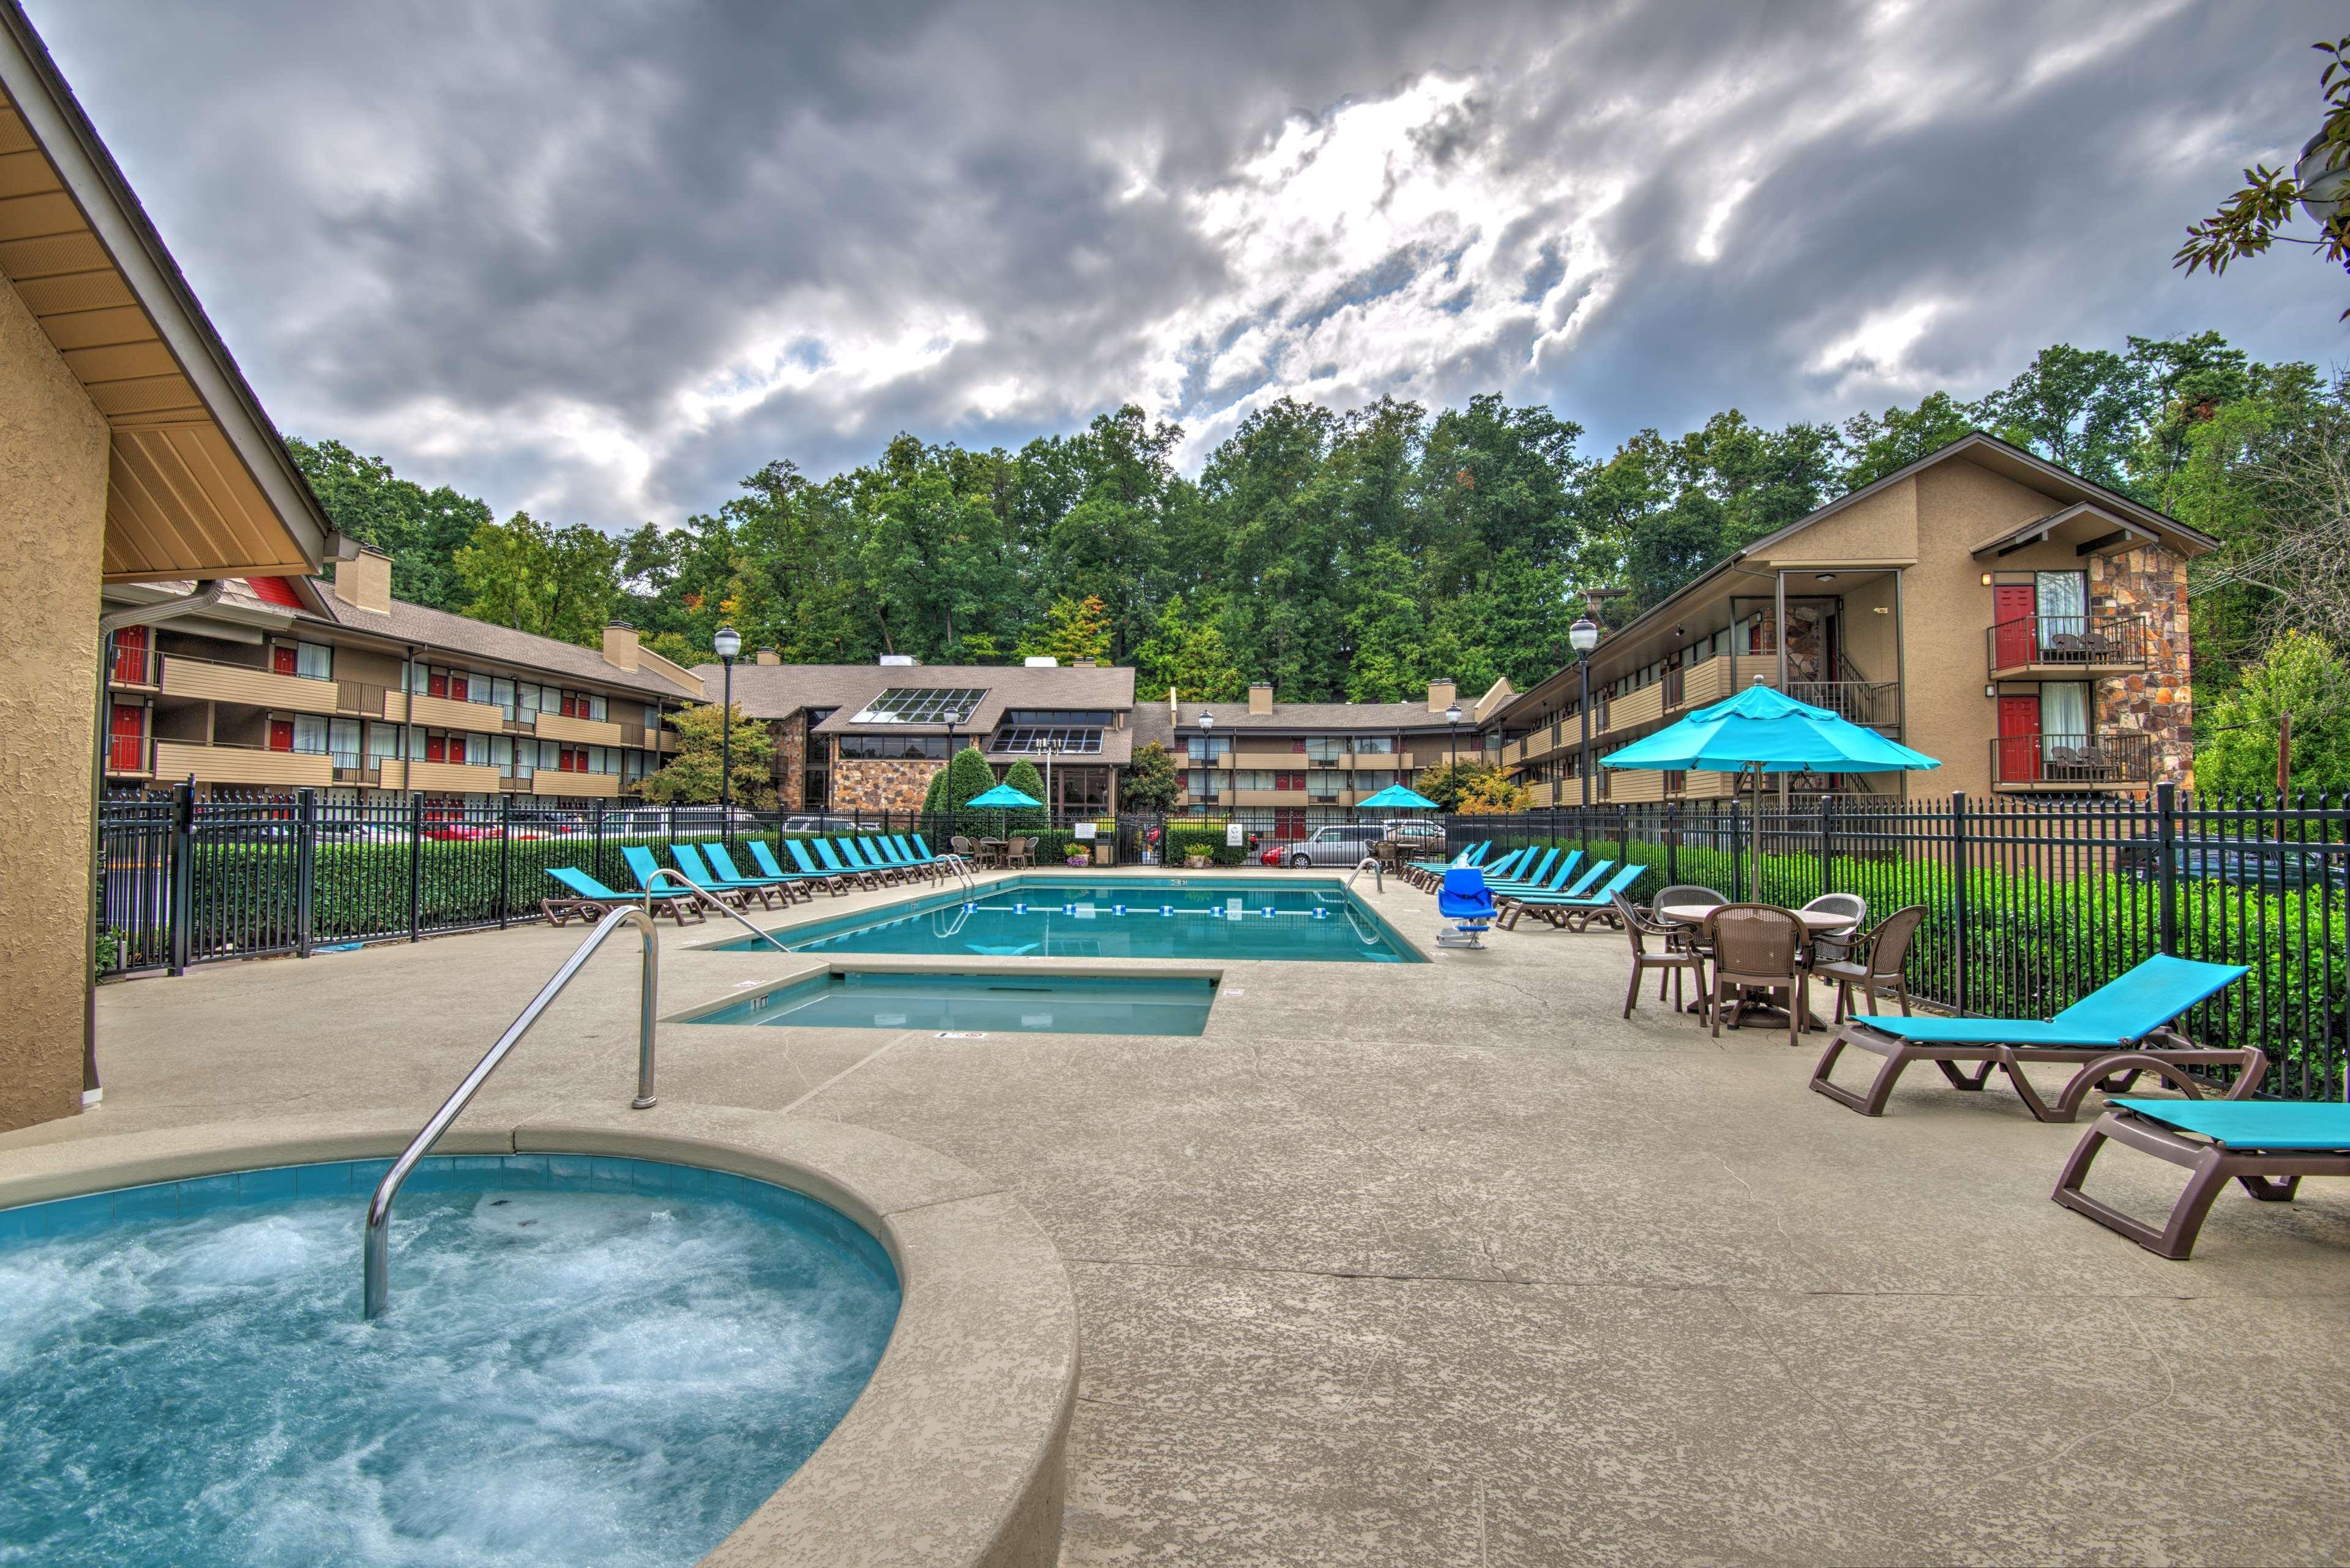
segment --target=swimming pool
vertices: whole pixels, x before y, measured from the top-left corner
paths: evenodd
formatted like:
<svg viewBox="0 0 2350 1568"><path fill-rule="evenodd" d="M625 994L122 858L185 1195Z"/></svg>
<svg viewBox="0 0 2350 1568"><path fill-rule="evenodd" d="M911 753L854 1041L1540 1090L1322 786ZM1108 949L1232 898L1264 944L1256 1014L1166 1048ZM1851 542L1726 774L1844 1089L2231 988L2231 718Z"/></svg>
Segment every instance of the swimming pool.
<svg viewBox="0 0 2350 1568"><path fill-rule="evenodd" d="M191 1563L485 1565L553 1562L660 1568L694 1563L771 1496L839 1422L879 1364L900 1305L899 1280L880 1243L837 1210L779 1187L696 1168L623 1158L531 1155L427 1158L407 1182L393 1233L402 1285L390 1315L369 1324L359 1314L359 1218L385 1160L298 1166L128 1189L0 1211L0 1561L150 1568Z"/></svg>
<svg viewBox="0 0 2350 1568"><path fill-rule="evenodd" d="M1398 963L1423 961L1417 951L1338 881L1236 877L1185 877L1041 874L985 882L975 892L954 890L775 930L776 939L791 950L814 952L1128 959L1202 959ZM766 942L748 937L719 945L731 950L767 948Z"/></svg>
<svg viewBox="0 0 2350 1568"><path fill-rule="evenodd" d="M1026 1033L1194 1035L1202 1033L1213 999L1212 980L1182 975L1056 975L999 971L977 974L836 971L770 987L682 1020L692 1023L926 1030L957 1033Z"/></svg>

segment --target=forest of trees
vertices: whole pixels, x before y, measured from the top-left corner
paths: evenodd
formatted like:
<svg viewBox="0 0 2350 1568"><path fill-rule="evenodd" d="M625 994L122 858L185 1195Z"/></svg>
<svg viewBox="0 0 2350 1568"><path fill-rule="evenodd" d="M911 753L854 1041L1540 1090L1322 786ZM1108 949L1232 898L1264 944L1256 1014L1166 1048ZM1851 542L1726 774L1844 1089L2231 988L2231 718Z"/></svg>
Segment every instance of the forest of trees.
<svg viewBox="0 0 2350 1568"><path fill-rule="evenodd" d="M866 661L889 651L936 662L993 662L1029 653L1087 654L1137 664L1142 694L1232 698L1268 678L1283 701L1399 700L1441 675L1477 691L1501 674L1524 685L1566 661L1571 586L1623 586L1609 616L1627 618L1729 552L1975 428L1992 431L2221 538L2227 548L2197 568L2198 686L2216 698L2288 629L2345 646L2320 607L2344 602L2344 583L2294 543L2341 535L2345 499L2330 477L2350 471L2350 387L2303 363L2262 365L2208 333L2094 349L2053 345L1999 389L1970 402L1943 392L1841 423L1762 428L1731 409L1674 438L1648 429L1604 456L1582 451L1580 428L1544 407L1514 407L1492 394L1440 411L1389 400L1347 412L1285 400L1253 413L1190 479L1170 460L1182 432L1129 406L1097 417L1084 431L985 452L899 436L867 466L816 481L779 457L710 513L617 536L515 514L500 523L483 501L414 483L332 441L291 444L338 528L392 554L395 593L421 603L591 645L608 618L628 619L672 659L701 659L722 620L792 661Z"/></svg>

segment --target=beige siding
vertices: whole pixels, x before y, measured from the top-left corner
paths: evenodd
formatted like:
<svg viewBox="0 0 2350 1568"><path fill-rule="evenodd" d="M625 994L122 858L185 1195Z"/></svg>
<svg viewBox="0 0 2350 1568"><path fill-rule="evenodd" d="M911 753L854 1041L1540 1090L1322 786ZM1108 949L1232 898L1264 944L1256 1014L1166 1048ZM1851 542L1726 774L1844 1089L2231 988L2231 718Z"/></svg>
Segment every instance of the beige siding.
<svg viewBox="0 0 2350 1568"><path fill-rule="evenodd" d="M494 793L500 788L501 771L494 766L461 764L417 760L409 764L407 788L430 793Z"/></svg>
<svg viewBox="0 0 2350 1568"><path fill-rule="evenodd" d="M313 713L333 713L338 707L338 682L281 674L266 669L222 664L166 654L163 660L161 690L166 696L238 703L269 709Z"/></svg>
<svg viewBox="0 0 2350 1568"><path fill-rule="evenodd" d="M332 782L332 760L327 755L228 746L205 746L158 740L154 747L156 777L173 782L192 776L197 784L267 788L328 787Z"/></svg>
<svg viewBox="0 0 2350 1568"><path fill-rule="evenodd" d="M494 733L503 732L504 720L503 709L496 705L458 701L419 693L411 695L410 720L414 724L470 732ZM387 718L395 718L399 715L388 713ZM388 708L394 699L387 699Z"/></svg>
<svg viewBox="0 0 2350 1568"><path fill-rule="evenodd" d="M541 712L536 718L536 734L542 739L571 743L617 746L621 744L620 726L615 722L570 717L556 713Z"/></svg>
<svg viewBox="0 0 2350 1568"><path fill-rule="evenodd" d="M569 772L542 769L535 772L531 781L532 794L541 796L591 798L613 798L618 796L619 780L618 774Z"/></svg>

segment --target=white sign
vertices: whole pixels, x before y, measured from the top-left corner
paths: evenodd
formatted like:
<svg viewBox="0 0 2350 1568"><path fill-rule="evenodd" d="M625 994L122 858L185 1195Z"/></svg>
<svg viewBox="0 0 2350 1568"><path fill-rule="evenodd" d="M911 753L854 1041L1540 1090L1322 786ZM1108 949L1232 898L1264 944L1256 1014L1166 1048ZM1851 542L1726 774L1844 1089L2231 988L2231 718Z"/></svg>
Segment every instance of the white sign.
<svg viewBox="0 0 2350 1568"><path fill-rule="evenodd" d="M1244 832L1243 825L1236 822L1227 825L1227 847L1242 847L1244 843Z"/></svg>
<svg viewBox="0 0 2350 1568"><path fill-rule="evenodd" d="M1079 822L1074 826L1074 836L1079 840L1094 840L1097 834L1097 825L1092 822Z"/></svg>

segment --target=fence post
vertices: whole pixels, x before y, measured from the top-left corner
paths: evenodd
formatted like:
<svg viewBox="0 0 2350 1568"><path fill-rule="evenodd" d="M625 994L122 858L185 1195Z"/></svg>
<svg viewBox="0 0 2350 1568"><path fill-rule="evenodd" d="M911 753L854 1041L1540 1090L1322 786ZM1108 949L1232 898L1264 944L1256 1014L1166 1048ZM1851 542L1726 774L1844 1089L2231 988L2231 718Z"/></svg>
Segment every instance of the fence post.
<svg viewBox="0 0 2350 1568"><path fill-rule="evenodd" d="M1970 996L1970 952L1967 846L1968 803L1964 790L1954 792L1952 798L1950 850L1952 872L1955 972L1954 989L1956 1011L1962 1014L1968 1012Z"/></svg>
<svg viewBox="0 0 2350 1568"><path fill-rule="evenodd" d="M2159 950L2164 954L2176 956L2178 950L2177 920L2176 784L2168 781L2156 784L2155 800L2158 857L2158 919Z"/></svg>
<svg viewBox="0 0 2350 1568"><path fill-rule="evenodd" d="M600 797L595 800L592 816L592 862L595 876L601 881L607 875L605 846L605 813L603 801Z"/></svg>
<svg viewBox="0 0 2350 1568"><path fill-rule="evenodd" d="M316 848L317 826L316 790L306 786L296 792L296 951L300 958L311 956L314 941Z"/></svg>
<svg viewBox="0 0 2350 1568"><path fill-rule="evenodd" d="M512 795L502 791L498 797L500 805L497 902L497 921L500 929L506 929L509 899L510 848L512 838Z"/></svg>
<svg viewBox="0 0 2350 1568"><path fill-rule="evenodd" d="M1666 828L1666 878L1668 885L1679 884L1678 852L1680 836L1681 802L1678 797L1668 804L1668 819Z"/></svg>
<svg viewBox="0 0 2350 1568"><path fill-rule="evenodd" d="M172 824L171 838L171 861L169 972L174 976L184 974L190 959L192 894L192 839L194 802L192 784L172 785Z"/></svg>
<svg viewBox="0 0 2350 1568"><path fill-rule="evenodd" d="M1819 894L1825 895L1832 891L1832 880L1834 795L1823 793L1819 809Z"/></svg>
<svg viewBox="0 0 2350 1568"><path fill-rule="evenodd" d="M409 839L408 909L409 940L412 942L419 940L421 927L421 888L422 869L421 852L423 823L422 795L421 792L411 791L408 794L408 836Z"/></svg>

